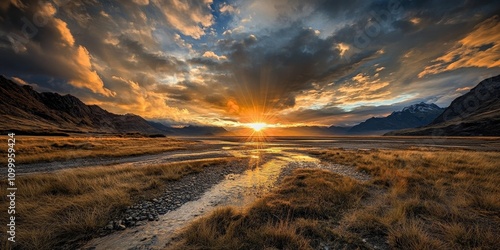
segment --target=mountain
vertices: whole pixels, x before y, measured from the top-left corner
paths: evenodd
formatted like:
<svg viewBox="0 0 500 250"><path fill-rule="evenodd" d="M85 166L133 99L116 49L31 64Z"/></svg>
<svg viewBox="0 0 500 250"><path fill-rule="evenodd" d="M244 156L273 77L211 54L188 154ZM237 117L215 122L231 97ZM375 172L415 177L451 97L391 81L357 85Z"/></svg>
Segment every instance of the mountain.
<svg viewBox="0 0 500 250"><path fill-rule="evenodd" d="M171 134L175 134L174 128L167 126L159 122L149 121L148 120L149 125L150 125L155 128L162 132L162 134L171 135Z"/></svg>
<svg viewBox="0 0 500 250"><path fill-rule="evenodd" d="M314 126L297 126L299 127L269 128L265 129L264 133L268 135L275 136L315 136L330 135L330 132L328 131L328 127Z"/></svg>
<svg viewBox="0 0 500 250"><path fill-rule="evenodd" d="M377 118L375 117L369 119L355 126L348 130L348 134L360 134L379 133L394 130L419 127L429 124L446 109L441 108L434 104L427 104L422 102L404 108L400 111L393 112L389 116Z"/></svg>
<svg viewBox="0 0 500 250"><path fill-rule="evenodd" d="M173 128L174 133L179 135L192 136L208 136L221 135L227 132L228 131L221 127L211 126L198 126L190 125L185 127L179 128Z"/></svg>
<svg viewBox="0 0 500 250"><path fill-rule="evenodd" d="M327 129L330 134L337 135L344 135L348 134L348 132L352 127L333 126L331 126L327 128Z"/></svg>
<svg viewBox="0 0 500 250"><path fill-rule="evenodd" d="M171 127L163 124L159 122L149 121L149 124L159 130L164 134L170 135L189 136L210 136L225 135L228 131L222 127L212 126L204 126L190 125L183 127Z"/></svg>
<svg viewBox="0 0 500 250"><path fill-rule="evenodd" d="M396 131L386 134L389 135L423 135L472 136L476 135L493 136L500 136L500 75L481 81L477 86L473 88L467 93L455 99L446 110L427 126L415 129Z"/></svg>
<svg viewBox="0 0 500 250"><path fill-rule="evenodd" d="M25 85L21 86L0 75L0 116L2 121L0 124L0 130L5 131L16 131L29 133L40 132L87 132L110 133L139 133L150 134L161 133L161 131L151 126L146 120L139 116L131 114L119 115L111 113L103 109L96 105L87 105L74 96L68 94L63 96L56 93L40 93L34 90L31 86Z"/></svg>
<svg viewBox="0 0 500 250"><path fill-rule="evenodd" d="M14 131L19 133L32 134L58 134L70 132L77 133L84 133L88 132L97 133L111 133L115 134L130 133L175 135L195 136L200 135L214 135L227 131L219 127L189 126L182 128L172 128L157 122L148 121L138 115L130 114L120 115L111 113L103 109L96 105L87 105L72 95L63 95L48 92L40 93L34 90L31 86L25 85L21 86L11 81L0 75L0 131Z"/></svg>
<svg viewBox="0 0 500 250"><path fill-rule="evenodd" d="M347 131L351 127L344 127L332 126L328 127L322 126L299 126L297 127L272 127L264 129L261 133L266 136L324 136L345 135ZM249 136L256 133L252 129L248 128L240 128L238 129L234 129L227 133L222 134L228 136Z"/></svg>

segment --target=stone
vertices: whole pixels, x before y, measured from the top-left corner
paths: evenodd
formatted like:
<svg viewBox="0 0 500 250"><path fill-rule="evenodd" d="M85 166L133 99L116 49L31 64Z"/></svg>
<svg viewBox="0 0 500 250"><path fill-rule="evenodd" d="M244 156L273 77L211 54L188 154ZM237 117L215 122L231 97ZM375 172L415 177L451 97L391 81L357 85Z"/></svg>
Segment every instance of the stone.
<svg viewBox="0 0 500 250"><path fill-rule="evenodd" d="M105 229L108 230L113 230L114 229L114 225L113 221L111 221L106 225Z"/></svg>

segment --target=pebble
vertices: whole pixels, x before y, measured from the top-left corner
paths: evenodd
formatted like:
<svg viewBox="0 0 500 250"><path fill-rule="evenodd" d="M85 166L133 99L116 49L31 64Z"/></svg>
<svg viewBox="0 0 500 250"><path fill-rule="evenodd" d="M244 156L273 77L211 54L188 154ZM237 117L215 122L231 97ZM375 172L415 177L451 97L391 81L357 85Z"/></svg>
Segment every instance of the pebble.
<svg viewBox="0 0 500 250"><path fill-rule="evenodd" d="M187 202L199 199L203 194L207 190L214 185L225 179L227 175L239 174L246 170L247 162L231 162L233 163L217 166L213 166L200 173L196 173L185 176L177 181L168 182L164 191L161 196L148 200L143 200L126 208L121 215L108 223L103 231L106 235L117 230L123 230L128 227L132 227L142 225L147 221L158 221L160 216L177 209Z"/></svg>
<svg viewBox="0 0 500 250"><path fill-rule="evenodd" d="M199 199L207 189L225 179L234 179L236 174L240 174L247 169L247 163L241 162L234 163L223 166L215 166L202 172L188 175L177 181L168 182L162 195L151 200L143 200L131 206L127 207L119 217L108 223L104 230L105 233L111 233L116 230L123 230L128 227L132 227L142 225L149 221L158 221L160 216L177 209L187 202ZM281 182L283 178L291 173L294 169L307 167L328 169L328 170L360 180L365 181L369 179L369 175L357 171L352 167L334 164L323 164L299 162L292 162L282 169L276 182L269 186L268 189ZM211 205L216 205L212 201Z"/></svg>

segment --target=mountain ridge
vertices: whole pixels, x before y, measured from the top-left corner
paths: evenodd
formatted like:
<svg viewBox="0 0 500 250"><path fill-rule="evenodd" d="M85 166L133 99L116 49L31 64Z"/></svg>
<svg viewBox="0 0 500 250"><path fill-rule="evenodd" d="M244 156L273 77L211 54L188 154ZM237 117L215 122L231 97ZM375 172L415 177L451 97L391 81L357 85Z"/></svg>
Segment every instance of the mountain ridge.
<svg viewBox="0 0 500 250"><path fill-rule="evenodd" d="M395 131L385 134L388 135L408 135L461 136L500 136L500 74L483 80L468 92L452 101L450 105L444 112L428 125L420 128Z"/></svg>
<svg viewBox="0 0 500 250"><path fill-rule="evenodd" d="M30 86L26 85L21 86L0 75L0 94L2 100L11 98L9 102L0 103L1 110L10 110L8 114L0 112L0 117L9 122L0 124L0 131L14 130L33 133L37 130L48 131L52 133L59 132L75 132L79 133L86 132L111 133L135 133L158 134L177 136L232 136L236 134L221 127L211 126L190 125L179 128L174 128L157 121L148 121L139 116L132 114L119 115L111 113L95 105L87 105L76 97L69 94L65 95L48 92L39 93ZM287 130L286 134L298 135L304 132L309 135L343 135L351 127L343 127L331 126L327 127L311 126L304 126L295 128L277 129L281 131ZM141 124L140 128L128 129L128 126L136 122ZM21 123L28 124L30 128L18 128ZM23 102L29 104L23 106ZM30 125L33 121L35 126ZM252 133L241 133L245 135Z"/></svg>
<svg viewBox="0 0 500 250"><path fill-rule="evenodd" d="M156 123L146 120L140 116L133 114L120 115L109 112L96 105L87 105L75 96L69 94L61 95L57 93L47 92L38 92L28 85L19 85L0 74L0 117L2 121L0 128L1 131L18 131L19 133L34 134L61 134L61 132L86 133L106 133L117 134L130 133L153 134L179 135L206 134L216 130L225 131L223 128L206 128L202 126L196 127L201 132L193 131L193 127L190 131L168 127L160 123Z"/></svg>
<svg viewBox="0 0 500 250"><path fill-rule="evenodd" d="M379 131L386 131L410 128L414 128L426 125L433 121L438 116L446 109L440 107L433 103L429 104L422 102L402 108L402 111L395 111L385 117L372 117L361 123L352 127L352 128L347 131L350 134L354 134L373 133Z"/></svg>

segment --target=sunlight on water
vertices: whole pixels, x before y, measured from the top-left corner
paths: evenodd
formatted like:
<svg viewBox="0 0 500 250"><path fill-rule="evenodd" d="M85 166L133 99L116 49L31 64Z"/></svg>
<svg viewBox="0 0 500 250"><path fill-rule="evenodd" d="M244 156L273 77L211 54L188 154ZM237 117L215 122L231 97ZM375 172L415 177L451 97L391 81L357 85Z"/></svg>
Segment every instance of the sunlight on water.
<svg viewBox="0 0 500 250"><path fill-rule="evenodd" d="M128 249L132 247L139 249L161 249L181 228L200 215L206 214L215 209L216 207L229 205L239 207L244 207L270 191L274 186L280 173L290 162L300 161L312 163L319 163L319 160L303 154L284 151L282 148L266 148L268 149L245 150L233 150L229 151L233 156L250 158L250 168L246 170L241 174L233 174L227 175L225 179L204 193L200 199L186 203L176 210L161 216L159 221L148 222L144 225L126 229L98 239L93 240L90 244L98 249Z"/></svg>

